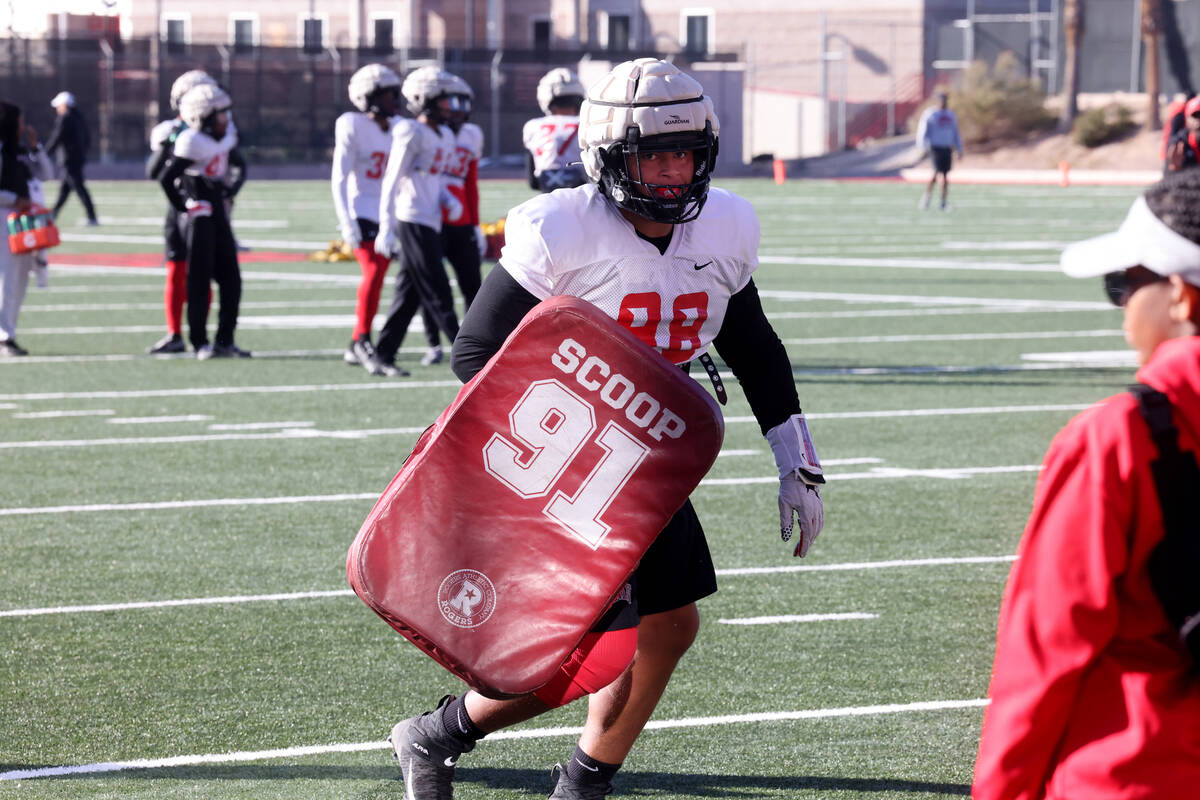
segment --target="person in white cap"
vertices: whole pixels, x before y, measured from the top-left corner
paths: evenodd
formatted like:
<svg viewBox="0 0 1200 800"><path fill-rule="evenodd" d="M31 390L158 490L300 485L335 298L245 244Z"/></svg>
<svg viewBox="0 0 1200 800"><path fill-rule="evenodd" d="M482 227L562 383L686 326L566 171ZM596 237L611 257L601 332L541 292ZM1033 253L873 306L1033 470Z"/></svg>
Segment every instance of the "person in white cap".
<svg viewBox="0 0 1200 800"><path fill-rule="evenodd" d="M720 402L727 398L707 349L716 349L742 384L751 409L772 450L779 473L780 534L793 556L804 556L822 528L824 517L819 488L825 480L801 410L788 353L764 314L752 274L758 265L759 223L749 202L709 184L718 151L719 120L700 83L667 62L645 58L621 63L591 89L580 111L582 158L591 183L540 194L508 213L505 244L498 267L489 272L454 344L450 365L462 382L473 379L531 309L550 296L567 295L589 301L676 365L698 361L708 371ZM444 698L435 709L396 724L389 737L402 770L408 799L442 800L453 796L454 763L486 735L589 695L587 723L578 745L555 777L551 800L600 800L612 791L612 780L656 706L678 662L700 630L697 601L716 591L716 574L701 523L690 501L674 514L639 563L630 592L612 605L550 681L530 695L496 701L473 690Z"/></svg>
<svg viewBox="0 0 1200 800"><path fill-rule="evenodd" d="M52 213L56 219L72 190L77 193L85 211L88 225L94 226L99 224L91 196L86 186L83 172L90 143L90 136L85 119L76 107L76 98L71 92L61 91L50 101L57 114L54 127L44 149L47 154L53 156L56 151L61 150L64 174Z"/></svg>
<svg viewBox="0 0 1200 800"><path fill-rule="evenodd" d="M989 706L985 714L972 794L974 800L1163 798L1194 797L1200 784L1200 624L1200 536L1194 520L1200 476L1195 459L1200 437L1200 169L1171 175L1138 197L1118 231L1066 247L1061 260L1063 271L1074 277L1102 277L1108 298L1123 311L1125 336L1141 363L1134 389L1098 403L1071 420L1050 445L1037 486L1033 507L1001 605Z"/></svg>

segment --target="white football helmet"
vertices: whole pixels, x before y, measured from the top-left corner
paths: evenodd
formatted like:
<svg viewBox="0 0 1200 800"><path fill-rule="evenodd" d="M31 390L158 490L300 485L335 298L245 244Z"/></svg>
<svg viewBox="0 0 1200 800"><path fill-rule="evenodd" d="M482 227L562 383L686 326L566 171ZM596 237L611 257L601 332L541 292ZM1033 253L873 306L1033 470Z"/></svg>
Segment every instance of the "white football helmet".
<svg viewBox="0 0 1200 800"><path fill-rule="evenodd" d="M401 89L409 111L415 116L426 114L439 123L445 122L435 102L442 96L450 97L453 101L454 110L469 110L469 102L464 102L462 88L467 90L466 100L473 96L467 83L457 76L435 66L426 66L415 70L405 77Z"/></svg>
<svg viewBox="0 0 1200 800"><path fill-rule="evenodd" d="M550 107L553 102L561 98L577 98L577 102L582 102L587 93L576 73L566 68L555 68L546 73L540 80L537 87L537 102L544 114L551 114Z"/></svg>
<svg viewBox="0 0 1200 800"><path fill-rule="evenodd" d="M195 69L186 72L178 76L171 86L169 102L172 110L178 111L181 98L191 89L198 85L207 83L216 85L216 81L207 73L203 70Z"/></svg>
<svg viewBox="0 0 1200 800"><path fill-rule="evenodd" d="M216 113L229 110L232 104L229 95L222 89L214 83L196 85L184 94L179 100L179 115L190 128L197 130L203 130L206 123Z"/></svg>
<svg viewBox="0 0 1200 800"><path fill-rule="evenodd" d="M579 134L584 168L590 178L617 206L657 222L680 223L696 219L705 203L718 149L719 124L711 99L705 95L699 83L669 63L651 58L643 58L618 64L609 74L590 88L581 108ZM644 183L639 172L631 176L625 156L630 154L636 169L638 153L683 151L693 151L694 171L691 183L671 186Z"/></svg>
<svg viewBox="0 0 1200 800"><path fill-rule="evenodd" d="M380 112L379 108L373 101L373 96L381 90L390 89L399 91L401 84L400 78L393 70L382 64L369 64L356 71L350 78L348 89L349 98L354 106L363 112Z"/></svg>

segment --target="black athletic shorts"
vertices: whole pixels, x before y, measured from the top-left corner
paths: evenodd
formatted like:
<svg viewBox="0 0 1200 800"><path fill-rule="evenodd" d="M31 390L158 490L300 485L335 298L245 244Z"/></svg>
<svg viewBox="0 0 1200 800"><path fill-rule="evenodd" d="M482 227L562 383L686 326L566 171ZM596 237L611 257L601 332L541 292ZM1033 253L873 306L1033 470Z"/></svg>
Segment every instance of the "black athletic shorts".
<svg viewBox="0 0 1200 800"><path fill-rule="evenodd" d="M935 172L947 173L951 170L952 162L952 148L948 147L930 147Z"/></svg>
<svg viewBox="0 0 1200 800"><path fill-rule="evenodd" d="M360 240L365 248L373 251L373 243L378 234L379 226L377 222L363 218L357 218L356 222L358 226L360 234Z"/></svg>
<svg viewBox="0 0 1200 800"><path fill-rule="evenodd" d="M641 616L669 611L680 608L716 592L717 588L715 570L703 529L689 499L671 518L645 554L630 581L631 603L619 599L592 629L596 631L617 630L636 626Z"/></svg>

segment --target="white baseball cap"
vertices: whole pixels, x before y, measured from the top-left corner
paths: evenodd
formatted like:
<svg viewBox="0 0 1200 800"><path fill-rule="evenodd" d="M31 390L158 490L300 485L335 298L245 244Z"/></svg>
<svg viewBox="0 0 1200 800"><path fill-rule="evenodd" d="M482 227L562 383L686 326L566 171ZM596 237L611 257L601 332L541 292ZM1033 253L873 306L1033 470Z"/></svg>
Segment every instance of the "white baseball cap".
<svg viewBox="0 0 1200 800"><path fill-rule="evenodd" d="M57 107L61 105L65 105L69 107L74 107L76 103L75 96L70 91L61 91L51 100L50 105L53 107Z"/></svg>
<svg viewBox="0 0 1200 800"><path fill-rule="evenodd" d="M1189 283L1200 286L1200 245L1172 230L1150 210L1143 196L1138 196L1121 225L1116 231L1071 244L1064 249L1060 261L1061 268L1070 277L1094 277L1140 265L1162 276L1177 274Z"/></svg>

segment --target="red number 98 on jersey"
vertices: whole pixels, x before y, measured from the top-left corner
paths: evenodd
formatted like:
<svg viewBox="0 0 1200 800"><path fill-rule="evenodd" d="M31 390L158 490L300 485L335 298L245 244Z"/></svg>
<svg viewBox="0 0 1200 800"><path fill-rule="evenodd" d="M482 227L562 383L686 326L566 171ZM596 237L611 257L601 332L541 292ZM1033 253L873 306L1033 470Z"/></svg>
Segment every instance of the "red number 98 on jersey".
<svg viewBox="0 0 1200 800"><path fill-rule="evenodd" d="M623 327L582 300L564 297L546 300L529 313L500 350L426 432L361 527L346 561L350 583L363 601L405 637L473 687L493 697L528 693L547 682L619 591L654 538L711 467L723 439L723 423L717 405L702 387Z"/></svg>

